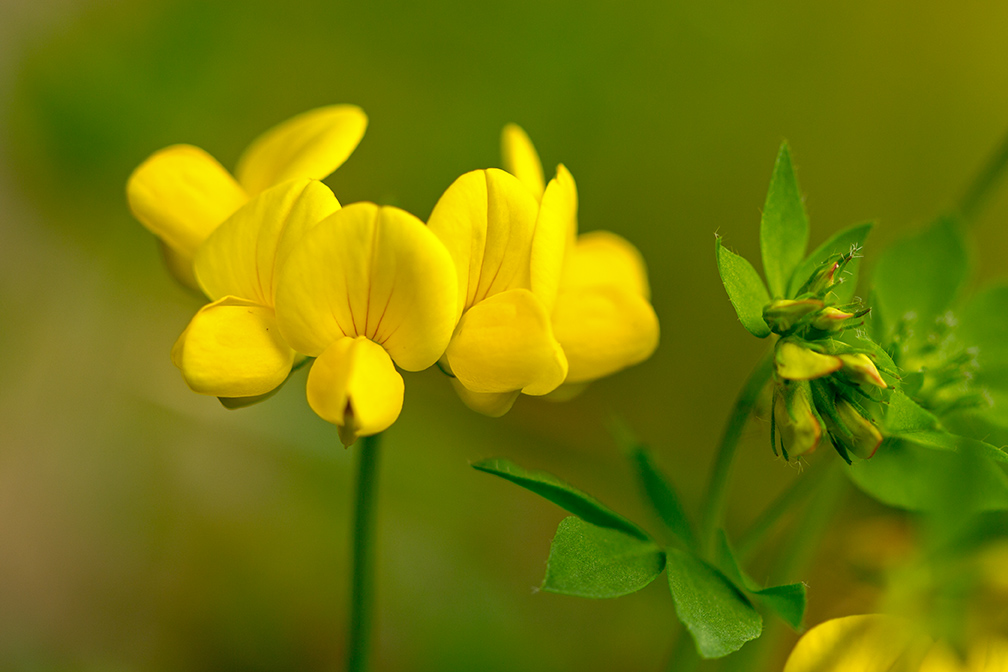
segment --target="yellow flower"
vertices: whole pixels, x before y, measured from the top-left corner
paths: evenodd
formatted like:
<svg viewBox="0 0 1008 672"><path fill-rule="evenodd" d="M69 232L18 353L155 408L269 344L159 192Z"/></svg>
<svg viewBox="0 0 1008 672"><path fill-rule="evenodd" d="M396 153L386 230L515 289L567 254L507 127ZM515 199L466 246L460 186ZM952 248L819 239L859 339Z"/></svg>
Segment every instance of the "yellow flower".
<svg viewBox="0 0 1008 672"><path fill-rule="evenodd" d="M190 145L174 145L158 151L141 164L131 175L127 184L127 197L134 216L160 239L166 262L171 273L184 285L198 290L192 262L198 248L219 225L246 202L268 188L291 179L302 178L323 179L343 164L360 142L367 124L367 117L357 106L336 105L308 111L278 125L257 138L239 159L234 177L205 151Z"/></svg>
<svg viewBox="0 0 1008 672"><path fill-rule="evenodd" d="M194 273L200 287L212 301L197 313L172 349L172 358L190 388L199 393L228 398L258 396L269 392L281 384L290 372L296 354L281 337L274 311L278 269L283 266L295 243L314 225L341 207L327 186L315 180L300 179L288 181L264 191L239 209L211 233L195 254Z"/></svg>
<svg viewBox="0 0 1008 672"><path fill-rule="evenodd" d="M442 195L429 218L428 227L444 244L453 260L457 281L457 324L443 359L454 377L454 385L465 403L480 412L497 417L508 411L520 392L540 396L557 389L568 373L566 357L554 336L550 316L559 275L562 244L556 234L562 230L549 211L541 207L530 191L516 177L497 169L471 171L457 179Z"/></svg>
<svg viewBox="0 0 1008 672"><path fill-rule="evenodd" d="M591 381L611 374L648 359L658 345L659 323L650 302L650 290L644 261L637 249L622 237L607 231L597 231L579 235L577 219L578 198L575 180L561 163L555 176L544 189L541 164L535 149L525 132L515 124L509 124L502 132L502 151L506 170L518 178L541 203L540 220L551 223L549 253L555 257L539 264L551 270L544 277L543 295L556 297L547 302L554 333L568 361L568 373L560 393L576 391Z"/></svg>
<svg viewBox="0 0 1008 672"><path fill-rule="evenodd" d="M452 260L444 246L420 220L400 209L359 202L338 210L307 232L289 253L276 281L276 318L284 341L301 354L316 357L307 380L308 403L320 417L337 425L343 445L350 445L360 436L374 435L392 425L402 409L404 385L395 365L407 371L423 370L436 362L446 348L456 323L457 280Z"/></svg>
<svg viewBox="0 0 1008 672"><path fill-rule="evenodd" d="M973 642L964 661L959 659L946 644L934 642L907 620L892 616L873 614L832 619L811 629L799 640L785 664L784 672L1003 672L1008 671L1008 641L1002 637L982 638Z"/></svg>

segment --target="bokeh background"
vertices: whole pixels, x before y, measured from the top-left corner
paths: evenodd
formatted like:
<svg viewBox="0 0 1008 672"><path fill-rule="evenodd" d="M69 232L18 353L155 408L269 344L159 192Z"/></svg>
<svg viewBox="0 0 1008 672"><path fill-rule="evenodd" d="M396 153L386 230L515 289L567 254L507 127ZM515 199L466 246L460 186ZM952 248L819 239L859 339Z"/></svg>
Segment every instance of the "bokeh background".
<svg viewBox="0 0 1008 672"><path fill-rule="evenodd" d="M123 198L126 176L151 152L178 141L200 145L229 167L256 134L300 111L329 103L357 103L371 121L361 147L328 182L343 203L362 199L395 204L425 219L440 194L461 172L498 164L498 132L510 120L525 126L548 167L563 161L579 181L581 230L610 229L637 243L648 263L663 340L651 361L600 382L572 402L557 404L524 398L501 420L467 412L438 371L407 375L406 408L386 437L382 466L376 670L657 670L665 667L678 630L665 580L617 601L587 601L536 592L560 509L469 467L473 460L499 455L559 474L631 517L651 522L607 425L619 417L656 450L657 459L695 512L715 446L736 391L764 347L740 327L719 283L713 256L714 232L758 265L758 216L779 141L792 144L817 244L840 227L870 219L879 222L866 255L949 207L1008 127L1008 5L998 2L639 2L275 2L264 0L0 0L0 670L340 670L345 633L352 452L306 407L302 373L269 402L234 413L188 390L168 358L169 349L199 304L164 273L153 237L131 218ZM853 588L852 539L901 540L901 520L849 489L829 531L794 577L810 583L809 623L871 608L872 590ZM736 468L728 528L742 531L761 507L802 472L769 452L766 419L751 422ZM1008 199L999 194L977 224L978 280L1005 274ZM767 669L776 669L795 637L775 630ZM837 456L814 455L807 470Z"/></svg>

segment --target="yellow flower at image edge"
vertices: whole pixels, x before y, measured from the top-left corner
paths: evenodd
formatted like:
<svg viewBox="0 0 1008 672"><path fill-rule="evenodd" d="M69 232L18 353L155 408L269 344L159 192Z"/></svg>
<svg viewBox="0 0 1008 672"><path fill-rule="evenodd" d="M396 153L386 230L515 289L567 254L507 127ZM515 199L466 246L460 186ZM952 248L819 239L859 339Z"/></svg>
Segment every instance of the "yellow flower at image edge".
<svg viewBox="0 0 1008 672"><path fill-rule="evenodd" d="M454 267L446 248L419 219L400 209L358 202L335 212L306 233L291 251L279 273L276 289L276 316L282 338L298 352L317 358L308 375L307 392L309 404L320 417L337 425L343 445L350 445L360 436L373 435L389 427L399 415L403 401L403 381L395 366L411 372L431 367L445 351L455 326L457 287Z"/></svg>
<svg viewBox="0 0 1008 672"><path fill-rule="evenodd" d="M191 389L199 393L226 398L247 398L270 393L288 377L295 358L295 352L281 337L274 310L278 269L284 265L293 247L310 228L341 207L329 189L319 181L303 179L288 181L263 192L243 206L215 230L197 251L194 268L199 285L213 301L196 314L172 349L172 359Z"/></svg>
<svg viewBox="0 0 1008 672"><path fill-rule="evenodd" d="M650 290L644 261L636 247L622 237L607 231L596 231L578 235L578 196L574 179L562 164L558 166L556 176L543 188L543 173L537 152L525 132L513 123L502 131L502 152L506 169L520 180L540 202L540 220L548 222L555 230L548 236L555 244L543 253L555 255L552 260L533 259L533 264L553 270L551 274L543 274L556 298L549 305L554 333L568 360L569 369L564 388L575 388L643 361L652 355L658 344L659 322L650 303Z"/></svg>
<svg viewBox="0 0 1008 672"><path fill-rule="evenodd" d="M784 672L1008 672L1008 640L1000 637L978 639L970 646L965 660L960 660L946 644L933 642L930 637L916 629L910 621L893 616L873 614L832 619L811 629L799 640L785 664Z"/></svg>
<svg viewBox="0 0 1008 672"><path fill-rule="evenodd" d="M136 169L127 181L127 197L133 215L160 240L169 270L182 284L194 289L199 289L193 268L193 260L198 248L219 225L246 202L268 188L291 179L306 178L321 180L342 165L360 142L367 125L367 117L360 108L350 105L334 105L309 111L287 120L258 137L245 151L239 160L234 177L203 149L189 145L174 145L156 152Z"/></svg>

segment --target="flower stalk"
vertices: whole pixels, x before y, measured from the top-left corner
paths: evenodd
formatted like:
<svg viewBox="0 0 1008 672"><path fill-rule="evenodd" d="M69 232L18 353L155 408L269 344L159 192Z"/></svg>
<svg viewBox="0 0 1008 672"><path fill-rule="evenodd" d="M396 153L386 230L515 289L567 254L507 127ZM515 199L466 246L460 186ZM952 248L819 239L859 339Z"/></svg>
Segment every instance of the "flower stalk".
<svg viewBox="0 0 1008 672"><path fill-rule="evenodd" d="M380 433L362 438L357 458L355 511L352 535L352 576L347 658L347 672L363 672L369 669L374 600L375 548L375 529L376 525L378 473L380 458Z"/></svg>

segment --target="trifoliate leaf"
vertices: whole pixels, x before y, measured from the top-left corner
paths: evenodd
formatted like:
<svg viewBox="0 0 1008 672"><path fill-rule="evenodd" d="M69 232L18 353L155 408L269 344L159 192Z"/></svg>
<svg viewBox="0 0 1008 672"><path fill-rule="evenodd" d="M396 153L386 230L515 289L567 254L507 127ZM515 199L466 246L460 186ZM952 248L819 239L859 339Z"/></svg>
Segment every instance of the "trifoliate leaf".
<svg viewBox="0 0 1008 672"><path fill-rule="evenodd" d="M764 272L773 298L785 298L793 273L804 257L809 235L809 225L803 201L793 167L787 142L780 146L761 218L760 239Z"/></svg>
<svg viewBox="0 0 1008 672"><path fill-rule="evenodd" d="M837 254L847 254L854 248L862 248L873 224L869 222L852 226L835 234L812 252L795 268L789 286L788 296L793 297L797 291L808 279L818 266L831 256ZM855 256L847 266L841 283L834 286L832 293L836 298L836 303L842 304L850 301L854 295L860 263L860 256Z"/></svg>
<svg viewBox="0 0 1008 672"><path fill-rule="evenodd" d="M760 636L762 629L762 618L749 601L720 571L691 554L670 548L667 555L666 567L677 616L693 637L698 652L704 658L716 658L725 656L737 650L748 641Z"/></svg>
<svg viewBox="0 0 1008 672"><path fill-rule="evenodd" d="M718 557L719 564L726 575L740 587L753 596L762 604L779 616L794 629L800 628L806 605L806 586L800 583L773 586L764 588L745 573L739 565L724 530L720 530L719 538Z"/></svg>
<svg viewBox="0 0 1008 672"><path fill-rule="evenodd" d="M501 477L525 488L547 499L587 522L597 526L619 530L639 539L647 541L651 538L635 524L611 510L592 496L577 489L553 475L543 471L526 470L509 460L499 458L480 461L472 465L475 469Z"/></svg>
<svg viewBox="0 0 1008 672"><path fill-rule="evenodd" d="M658 469L654 463L646 446L638 444L630 451L629 456L636 469L638 480L647 500L651 505L668 530L689 547L695 547L696 541L693 529L689 520L685 513L674 488Z"/></svg>
<svg viewBox="0 0 1008 672"><path fill-rule="evenodd" d="M770 302L770 295L758 274L747 260L723 247L720 238L716 238L716 256L721 279L731 302L742 324L750 333L759 338L766 338L771 332L762 315L764 306Z"/></svg>
<svg viewBox="0 0 1008 672"><path fill-rule="evenodd" d="M906 320L914 325L914 333L920 338L926 337L938 316L948 309L966 280L969 272L968 255L958 221L943 217L920 233L898 242L885 250L879 259L872 279L873 289L873 308L877 309L890 335L899 321Z"/></svg>
<svg viewBox="0 0 1008 672"><path fill-rule="evenodd" d="M654 543L641 540L617 530L599 527L585 522L574 515L561 521L551 547L542 589L551 592L587 598L612 598L636 592L651 583L665 568L665 555Z"/></svg>
<svg viewBox="0 0 1008 672"><path fill-rule="evenodd" d="M934 511L946 506L968 507L976 511L1008 509L1008 478L1002 468L982 456L971 459L969 451L936 450L932 447L922 447L907 440L887 439L872 459L857 462L847 470L849 477L862 491L887 505L915 511ZM968 473L964 473L964 464L969 467ZM953 493L948 496L938 496L942 493Z"/></svg>

